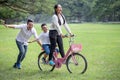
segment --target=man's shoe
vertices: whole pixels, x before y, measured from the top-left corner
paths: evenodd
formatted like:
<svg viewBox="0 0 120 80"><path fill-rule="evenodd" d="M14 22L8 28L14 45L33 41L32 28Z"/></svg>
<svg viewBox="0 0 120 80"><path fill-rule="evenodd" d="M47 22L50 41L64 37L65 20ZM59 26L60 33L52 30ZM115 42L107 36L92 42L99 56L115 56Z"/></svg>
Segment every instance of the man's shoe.
<svg viewBox="0 0 120 80"><path fill-rule="evenodd" d="M16 64L17 68L20 69L21 69L21 64Z"/></svg>
<svg viewBox="0 0 120 80"><path fill-rule="evenodd" d="M13 68L17 68L16 62L13 66Z"/></svg>
<svg viewBox="0 0 120 80"><path fill-rule="evenodd" d="M52 67L53 66L56 64L51 60L50 59L49 63Z"/></svg>

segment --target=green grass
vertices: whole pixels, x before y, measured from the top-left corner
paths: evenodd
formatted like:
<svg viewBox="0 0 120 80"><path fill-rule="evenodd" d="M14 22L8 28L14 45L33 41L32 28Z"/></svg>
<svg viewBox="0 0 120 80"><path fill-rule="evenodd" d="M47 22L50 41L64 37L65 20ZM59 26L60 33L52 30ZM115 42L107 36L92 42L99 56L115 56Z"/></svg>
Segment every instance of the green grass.
<svg viewBox="0 0 120 80"><path fill-rule="evenodd" d="M83 47L82 53L86 58L88 62L88 68L85 74L81 75L77 74L70 74L67 70L65 65L61 66L63 67L59 69L56 69L52 72L41 72L38 67L37 64L37 58L40 51L41 50L38 44L37 43L33 43L29 45L27 54L22 64L22 68L21 70L13 69L12 67L14 63L16 60L18 54L18 50L15 41L15 39L19 30L9 29L7 29L2 26L0 26L0 80L44 80L119 80L120 78L120 24L100 24L85 23L81 24L70 24L72 32L76 35L75 42L78 43L82 43ZM68 40L66 39L64 39L64 43L65 49L66 50L69 45L68 44ZM38 24L36 24L36 27L38 34L42 31L41 30ZM66 33L65 31L64 29L64 33Z"/></svg>

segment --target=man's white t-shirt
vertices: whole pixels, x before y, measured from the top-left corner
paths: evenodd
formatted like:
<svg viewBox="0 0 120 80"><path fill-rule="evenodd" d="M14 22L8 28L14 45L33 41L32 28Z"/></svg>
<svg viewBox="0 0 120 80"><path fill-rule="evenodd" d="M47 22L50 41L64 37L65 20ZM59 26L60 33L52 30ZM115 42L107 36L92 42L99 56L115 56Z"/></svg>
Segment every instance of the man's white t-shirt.
<svg viewBox="0 0 120 80"><path fill-rule="evenodd" d="M35 38L38 38L37 33L34 27L30 30L27 29L27 24L23 24L21 25L15 25L16 30L17 29L21 29L16 38L17 41L22 42L26 45L27 45L28 40L33 34Z"/></svg>
<svg viewBox="0 0 120 80"><path fill-rule="evenodd" d="M41 33L38 38L38 40L39 38L43 46L43 44L50 44L49 35L49 31L45 32L41 32Z"/></svg>

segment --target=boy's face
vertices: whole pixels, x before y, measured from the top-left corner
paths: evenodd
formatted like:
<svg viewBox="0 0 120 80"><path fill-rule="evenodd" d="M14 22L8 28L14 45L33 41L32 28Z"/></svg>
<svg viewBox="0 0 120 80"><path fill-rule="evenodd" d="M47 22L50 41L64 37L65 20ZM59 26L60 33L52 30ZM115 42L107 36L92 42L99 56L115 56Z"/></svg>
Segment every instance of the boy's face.
<svg viewBox="0 0 120 80"><path fill-rule="evenodd" d="M42 30L45 32L47 32L47 30L48 30L46 25L44 26L42 26Z"/></svg>

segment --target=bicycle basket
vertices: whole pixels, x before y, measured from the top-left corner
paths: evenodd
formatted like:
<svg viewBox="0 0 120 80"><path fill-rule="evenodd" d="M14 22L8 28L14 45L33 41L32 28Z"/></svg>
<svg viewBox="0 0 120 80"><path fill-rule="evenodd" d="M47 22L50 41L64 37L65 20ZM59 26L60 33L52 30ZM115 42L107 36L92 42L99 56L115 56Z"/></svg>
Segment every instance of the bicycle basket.
<svg viewBox="0 0 120 80"><path fill-rule="evenodd" d="M80 44L72 44L71 47L72 52L77 52L82 51L82 45Z"/></svg>

